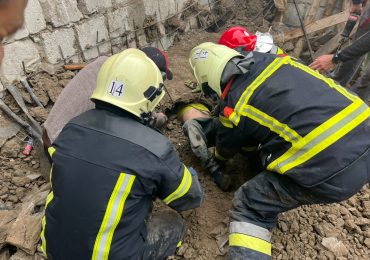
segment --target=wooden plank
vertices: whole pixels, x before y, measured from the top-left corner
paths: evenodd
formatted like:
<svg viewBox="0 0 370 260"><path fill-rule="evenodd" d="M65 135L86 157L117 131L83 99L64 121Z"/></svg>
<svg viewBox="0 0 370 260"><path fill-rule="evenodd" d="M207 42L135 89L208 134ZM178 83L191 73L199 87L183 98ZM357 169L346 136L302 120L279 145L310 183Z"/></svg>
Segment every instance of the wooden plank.
<svg viewBox="0 0 370 260"><path fill-rule="evenodd" d="M319 20L311 23L306 26L306 30L308 34L311 33L339 24L345 22L348 18L348 13L349 12L346 11L339 13ZM302 30L301 28L298 28L291 30L284 33L281 33L274 36L275 41L280 42L284 42L300 37L304 35Z"/></svg>

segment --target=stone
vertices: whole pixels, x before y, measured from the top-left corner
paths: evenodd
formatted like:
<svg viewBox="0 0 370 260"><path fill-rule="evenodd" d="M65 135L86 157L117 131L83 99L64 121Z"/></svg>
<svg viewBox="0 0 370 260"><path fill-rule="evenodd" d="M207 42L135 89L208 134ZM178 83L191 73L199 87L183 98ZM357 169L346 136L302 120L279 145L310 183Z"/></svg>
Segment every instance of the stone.
<svg viewBox="0 0 370 260"><path fill-rule="evenodd" d="M17 138L13 138L4 144L4 145L1 149L1 155L5 156L8 158L16 158L18 154L21 150L22 149L21 144Z"/></svg>
<svg viewBox="0 0 370 260"><path fill-rule="evenodd" d="M73 56L77 53L75 34L73 28L71 28L56 30L52 32L47 32L40 34L43 39L43 44L45 55L45 59L50 63L55 64L61 61L61 60L69 58Z"/></svg>
<svg viewBox="0 0 370 260"><path fill-rule="evenodd" d="M69 24L73 22L76 22L83 18L83 16L79 10L77 6L77 0L39 0L43 10L45 16L45 20L50 23L55 27L58 27Z"/></svg>
<svg viewBox="0 0 370 260"><path fill-rule="evenodd" d="M369 249L370 247L370 238L366 238L364 241L364 243Z"/></svg>
<svg viewBox="0 0 370 260"><path fill-rule="evenodd" d="M26 177L13 177L12 182L15 185L19 187L20 187L24 186L30 182L30 179Z"/></svg>
<svg viewBox="0 0 370 260"><path fill-rule="evenodd" d="M90 14L94 13L98 11L104 11L104 9L110 8L112 7L112 3L111 0L80 0L82 1L78 1L78 6L81 11L85 14Z"/></svg>
<svg viewBox="0 0 370 260"><path fill-rule="evenodd" d="M2 65L2 71L1 75L3 84L7 83L10 84L15 81L20 81L21 77L24 76L24 72L22 62L24 62L27 71L34 71L38 68L41 58L36 44L35 44L30 40L25 40L23 41L18 41L4 46L4 53L5 53Z"/></svg>
<svg viewBox="0 0 370 260"><path fill-rule="evenodd" d="M105 24L105 20L104 16L98 16L100 17L93 18L81 24L76 26L76 29L78 40L80 47L83 51L83 56L85 60L90 60L99 56L99 51L106 52L110 47L110 43L108 42L101 45L97 48L98 44L109 40L109 36L107 28Z"/></svg>
<svg viewBox="0 0 370 260"><path fill-rule="evenodd" d="M19 124L16 123L7 118L1 113L3 113L1 110L0 115L0 126L1 124L0 131L0 148L5 144L7 140L13 137L19 132L20 128ZM1 94L0 96L1 99Z"/></svg>
<svg viewBox="0 0 370 260"><path fill-rule="evenodd" d="M34 117L36 121L41 122L45 122L47 118L48 114L48 112L45 108L41 107L32 107L34 108L30 108L30 112L33 117Z"/></svg>
<svg viewBox="0 0 370 260"><path fill-rule="evenodd" d="M342 242L337 240L337 238L333 237L329 237L327 238L323 238L322 243L322 245L335 255L337 257L343 256L347 256L348 254L348 250Z"/></svg>

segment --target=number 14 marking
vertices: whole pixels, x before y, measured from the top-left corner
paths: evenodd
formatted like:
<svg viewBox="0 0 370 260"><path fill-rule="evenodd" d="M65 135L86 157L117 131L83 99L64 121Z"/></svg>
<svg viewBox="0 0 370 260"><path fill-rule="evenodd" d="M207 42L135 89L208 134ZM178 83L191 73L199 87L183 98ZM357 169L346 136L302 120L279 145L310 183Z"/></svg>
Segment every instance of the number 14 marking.
<svg viewBox="0 0 370 260"><path fill-rule="evenodd" d="M123 94L125 86L122 82L114 81L112 81L109 87L109 91L108 91L110 95L121 97Z"/></svg>

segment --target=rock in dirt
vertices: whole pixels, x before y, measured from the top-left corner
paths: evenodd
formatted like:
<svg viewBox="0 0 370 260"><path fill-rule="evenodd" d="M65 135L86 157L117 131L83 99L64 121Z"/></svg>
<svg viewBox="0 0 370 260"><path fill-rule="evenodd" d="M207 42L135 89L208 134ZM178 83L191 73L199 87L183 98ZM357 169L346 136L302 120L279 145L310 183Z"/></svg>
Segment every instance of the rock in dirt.
<svg viewBox="0 0 370 260"><path fill-rule="evenodd" d="M348 250L342 242L337 240L337 238L333 237L329 237L327 238L323 238L322 243L322 245L335 255L337 257L343 256L347 256L348 254Z"/></svg>
<svg viewBox="0 0 370 260"><path fill-rule="evenodd" d="M1 147L5 144L7 140L13 137L19 132L20 128L21 127L17 124L5 118L2 114L2 112L0 112L0 126L1 124L0 131L0 147Z"/></svg>
<svg viewBox="0 0 370 260"><path fill-rule="evenodd" d="M16 158L21 149L21 143L17 138L13 138L11 139L5 143L1 149L1 155L5 156L9 158Z"/></svg>
<svg viewBox="0 0 370 260"><path fill-rule="evenodd" d="M24 186L30 182L30 179L26 177L13 177L12 179L12 183L17 186L19 187L23 187Z"/></svg>
<svg viewBox="0 0 370 260"><path fill-rule="evenodd" d="M9 260L34 260L35 258L34 256L30 255L29 255L21 250L18 250L14 255L13 254Z"/></svg>
<svg viewBox="0 0 370 260"><path fill-rule="evenodd" d="M31 108L30 111L31 115L35 118L35 120L39 122L43 122L46 121L48 114L47 110L45 108L39 107L33 107L35 108Z"/></svg>
<svg viewBox="0 0 370 260"><path fill-rule="evenodd" d="M370 238L366 238L364 241L364 243L369 249L370 247Z"/></svg>
<svg viewBox="0 0 370 260"><path fill-rule="evenodd" d="M50 98L51 101L55 103L58 97L62 91L64 89L60 86L58 85L53 87L47 88L47 93Z"/></svg>

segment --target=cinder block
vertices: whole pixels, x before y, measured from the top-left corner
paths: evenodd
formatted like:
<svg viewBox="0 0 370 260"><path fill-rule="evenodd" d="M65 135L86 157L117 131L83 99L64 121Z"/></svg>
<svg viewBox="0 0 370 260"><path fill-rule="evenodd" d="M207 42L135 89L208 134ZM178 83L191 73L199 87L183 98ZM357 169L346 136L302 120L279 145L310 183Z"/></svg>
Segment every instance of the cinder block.
<svg viewBox="0 0 370 260"><path fill-rule="evenodd" d="M96 48L97 44L109 40L109 36L107 28L105 24L105 19L103 15L99 17L93 18L75 27L77 34L78 40L80 47L83 51L83 56L85 60L89 60L95 58L99 56L98 48ZM110 43L108 46L110 47Z"/></svg>
<svg viewBox="0 0 370 260"><path fill-rule="evenodd" d="M287 9L285 12L284 16L284 20L283 22L288 26L299 27L300 25L300 24L296 9L294 5L295 4L288 3ZM304 20L308 7L306 4L297 4L302 20Z"/></svg>
<svg viewBox="0 0 370 260"><path fill-rule="evenodd" d="M78 6L83 13L86 14L91 14L98 11L102 11L105 9L110 8L112 7L112 3L111 0L82 0L78 2Z"/></svg>
<svg viewBox="0 0 370 260"><path fill-rule="evenodd" d="M158 0L143 0L144 11L145 15L149 15L151 16L155 15L158 19L159 17L159 11Z"/></svg>
<svg viewBox="0 0 370 260"><path fill-rule="evenodd" d="M29 33L33 34L37 33L46 28L46 23L44 18L43 11L39 2L40 1L32 0L28 2L27 7L25 10L25 26Z"/></svg>
<svg viewBox="0 0 370 260"><path fill-rule="evenodd" d="M25 14L24 23L21 29L20 29L14 34L13 39L9 38L7 42L13 42L11 41L22 39L26 37L30 34L35 34L46 28L46 24L41 6L39 2L34 0L33 1L29 1L25 10Z"/></svg>
<svg viewBox="0 0 370 260"><path fill-rule="evenodd" d="M160 20L163 20L173 15L177 12L176 7L177 7L176 0L161 0L160 3L159 8Z"/></svg>
<svg viewBox="0 0 370 260"><path fill-rule="evenodd" d="M128 7L123 7L125 8L120 8L112 12L107 15L110 36L111 38L115 38L123 34L127 31L133 30L132 29L132 22L130 22L128 18L129 16L128 11Z"/></svg>
<svg viewBox="0 0 370 260"><path fill-rule="evenodd" d="M55 27L59 27L70 23L79 21L83 17L77 6L77 0L39 0L43 10L45 17L46 21L51 23Z"/></svg>
<svg viewBox="0 0 370 260"><path fill-rule="evenodd" d="M2 72L1 74L3 83L5 84L9 83L10 85L13 81L20 80L24 73L22 63L23 61L27 71L36 71L41 60L38 49L35 43L30 40L23 41L18 41L4 46L4 50L5 54L4 59L2 65Z"/></svg>
<svg viewBox="0 0 370 260"><path fill-rule="evenodd" d="M45 55L45 59L50 63L55 64L59 62L64 58L65 59L69 58L73 56L77 53L76 42L74 30L71 27L66 29L62 29L51 32L47 32L40 34L43 39L43 44Z"/></svg>

